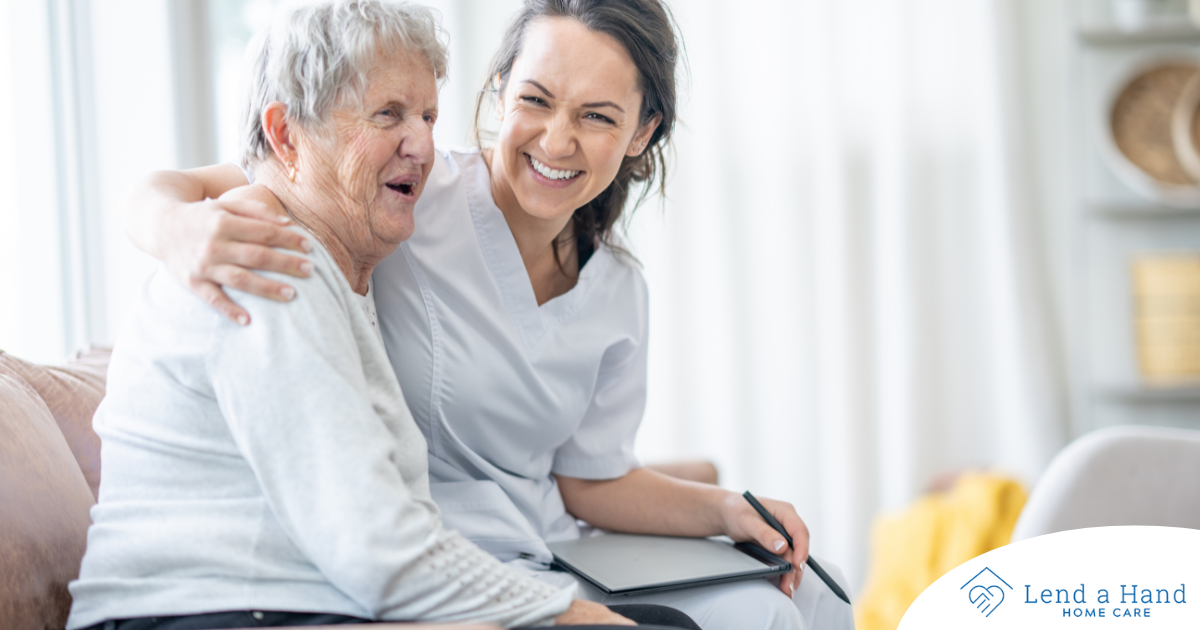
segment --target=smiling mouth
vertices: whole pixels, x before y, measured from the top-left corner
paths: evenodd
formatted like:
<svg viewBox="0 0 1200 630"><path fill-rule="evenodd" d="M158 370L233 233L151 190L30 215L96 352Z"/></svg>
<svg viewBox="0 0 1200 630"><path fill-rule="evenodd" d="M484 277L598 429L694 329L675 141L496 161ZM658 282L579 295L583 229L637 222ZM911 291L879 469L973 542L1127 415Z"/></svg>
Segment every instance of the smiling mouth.
<svg viewBox="0 0 1200 630"><path fill-rule="evenodd" d="M407 196L415 194L416 187L416 183L389 184L391 183L385 185L390 189L399 193Z"/></svg>
<svg viewBox="0 0 1200 630"><path fill-rule="evenodd" d="M552 181L566 181L577 178L584 171L552 169L543 163L532 157L530 154L526 153L525 156L529 165L540 175Z"/></svg>

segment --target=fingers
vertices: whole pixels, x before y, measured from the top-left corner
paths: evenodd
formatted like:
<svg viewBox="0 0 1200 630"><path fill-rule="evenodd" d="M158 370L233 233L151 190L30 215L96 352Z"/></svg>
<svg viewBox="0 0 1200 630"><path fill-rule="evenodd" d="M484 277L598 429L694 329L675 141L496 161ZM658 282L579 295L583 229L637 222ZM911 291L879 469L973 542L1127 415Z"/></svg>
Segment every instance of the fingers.
<svg viewBox="0 0 1200 630"><path fill-rule="evenodd" d="M206 276L213 281L221 285L261 297L282 302L290 301L297 294L294 288L286 284L267 279L242 267L230 264L223 264L211 268Z"/></svg>
<svg viewBox="0 0 1200 630"><path fill-rule="evenodd" d="M760 519L755 520L751 520L749 524L750 535L755 542L764 548L778 555L785 556L789 553L787 542L783 536L772 528L765 522Z"/></svg>
<svg viewBox="0 0 1200 630"><path fill-rule="evenodd" d="M790 503L768 499L759 499L763 505L787 532L791 539L791 546L783 546L780 550L773 549L783 537L759 518L752 531L756 542L768 549L774 551L793 565L793 571L781 577L779 585L782 592L791 597L798 589L808 555L809 543L809 533L806 525L796 512L795 508Z"/></svg>
<svg viewBox="0 0 1200 630"><path fill-rule="evenodd" d="M792 571L780 577L779 587L782 592L789 597L793 595L799 583L797 570L799 566L795 559L795 550L788 546L786 540L776 531L760 519L752 527L751 536L756 543L770 551L774 552L793 565Z"/></svg>
<svg viewBox="0 0 1200 630"><path fill-rule="evenodd" d="M308 259L283 253L270 247L252 243L230 242L218 242L211 245L209 255L213 260L250 269L280 273L299 278L307 277L311 274L312 266Z"/></svg>
<svg viewBox="0 0 1200 630"><path fill-rule="evenodd" d="M798 591L806 573L807 565L807 556L803 556L798 552L793 549L786 559L792 564L793 570L781 578L780 588L790 597L794 596Z"/></svg>
<svg viewBox="0 0 1200 630"><path fill-rule="evenodd" d="M794 596L796 590L797 584L794 578L796 571L794 568L793 571L781 576L779 582L779 588L784 594L790 598Z"/></svg>
<svg viewBox="0 0 1200 630"><path fill-rule="evenodd" d="M809 532L806 525L796 512L794 506L785 502L772 501L769 508L780 523L792 538L792 547L787 559L794 567L793 572L781 579L781 589L786 580L788 587L783 591L791 596L798 590L809 551Z"/></svg>
<svg viewBox="0 0 1200 630"><path fill-rule="evenodd" d="M219 212L214 215L215 225L212 230L214 242L224 240L258 244L274 248L281 248L301 252L308 252L311 248L307 238L301 234L285 228L272 218L266 220L241 216L227 212ZM257 203L242 200L240 203ZM235 202L221 202L225 205Z"/></svg>
<svg viewBox="0 0 1200 630"><path fill-rule="evenodd" d="M244 326L250 323L249 314L230 299L220 286L212 282L204 281L195 281L189 284L189 288L227 318Z"/></svg>
<svg viewBox="0 0 1200 630"><path fill-rule="evenodd" d="M798 563L802 564L807 560L809 549L809 532L807 526L795 511L794 507L786 503L777 504L775 513L776 517L792 537L794 552Z"/></svg>

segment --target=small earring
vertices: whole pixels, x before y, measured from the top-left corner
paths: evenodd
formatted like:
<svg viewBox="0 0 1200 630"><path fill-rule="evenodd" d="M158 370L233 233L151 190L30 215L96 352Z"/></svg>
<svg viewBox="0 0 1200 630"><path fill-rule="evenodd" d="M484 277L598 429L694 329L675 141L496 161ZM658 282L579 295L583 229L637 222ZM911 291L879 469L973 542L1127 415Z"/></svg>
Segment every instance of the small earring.
<svg viewBox="0 0 1200 630"><path fill-rule="evenodd" d="M293 162L288 161L286 164L288 171L288 175L289 181L294 183L296 178L297 170Z"/></svg>

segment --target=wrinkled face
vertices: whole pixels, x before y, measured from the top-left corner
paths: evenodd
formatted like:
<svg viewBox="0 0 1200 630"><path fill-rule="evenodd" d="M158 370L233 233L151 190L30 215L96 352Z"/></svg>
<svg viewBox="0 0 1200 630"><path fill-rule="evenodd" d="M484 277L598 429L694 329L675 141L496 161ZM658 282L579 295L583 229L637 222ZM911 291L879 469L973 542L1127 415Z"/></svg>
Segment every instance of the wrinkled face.
<svg viewBox="0 0 1200 630"><path fill-rule="evenodd" d="M434 153L432 130L437 114L437 82L433 72L423 55L402 50L379 55L377 63L366 75L366 89L360 100L351 98L331 112L329 123L312 138L311 164L301 172L312 174L311 181L304 182L322 201L327 211L341 214L340 229L348 247L368 250L373 246L388 244L392 247L411 236L414 228L413 210L433 163Z"/></svg>
<svg viewBox="0 0 1200 630"><path fill-rule="evenodd" d="M511 194L525 212L542 219L564 218L599 195L614 179L624 157L638 155L657 124L638 125L642 98L638 84L638 71L626 50L611 36L591 30L578 21L570 18L549 18L536 21L528 27L520 53L516 58L499 103L500 131L496 150L510 190L497 192Z"/></svg>

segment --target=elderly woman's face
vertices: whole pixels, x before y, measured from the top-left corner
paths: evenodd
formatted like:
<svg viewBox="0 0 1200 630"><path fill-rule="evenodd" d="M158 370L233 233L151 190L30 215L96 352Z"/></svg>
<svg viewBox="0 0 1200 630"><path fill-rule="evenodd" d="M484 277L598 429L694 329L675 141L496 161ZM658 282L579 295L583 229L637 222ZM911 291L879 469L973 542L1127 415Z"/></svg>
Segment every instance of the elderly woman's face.
<svg viewBox="0 0 1200 630"><path fill-rule="evenodd" d="M422 55L403 50L380 55L375 67L367 73L366 89L360 103L352 99L332 112L329 129L314 140L316 160L327 162L316 167L314 184L324 196L333 195L331 210L344 213L352 244L367 248L382 242L393 247L410 236L414 230L413 210L432 165L434 156L432 130L437 114L437 84L433 71Z"/></svg>

